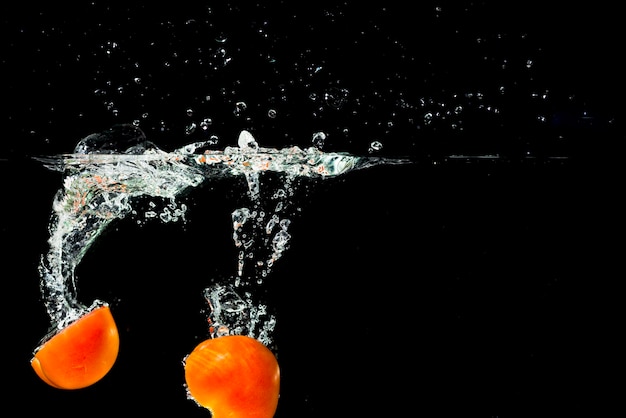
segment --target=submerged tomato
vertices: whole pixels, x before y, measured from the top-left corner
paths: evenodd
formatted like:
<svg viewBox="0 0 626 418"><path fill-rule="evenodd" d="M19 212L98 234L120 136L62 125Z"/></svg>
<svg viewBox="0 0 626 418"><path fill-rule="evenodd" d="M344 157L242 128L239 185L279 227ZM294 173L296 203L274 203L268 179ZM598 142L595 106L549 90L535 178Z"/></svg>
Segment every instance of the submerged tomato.
<svg viewBox="0 0 626 418"><path fill-rule="evenodd" d="M213 418L272 418L277 408L280 382L280 373L278 363L275 356L266 346L256 339L245 336L225 336L203 341L185 358L185 378L189 394L198 404L210 410Z"/></svg>
<svg viewBox="0 0 626 418"><path fill-rule="evenodd" d="M92 385L104 377L112 367L117 358L119 347L119 336L117 328L108 306L102 306L90 312L63 329L35 351L31 364L37 375L45 382L51 386L62 389L79 389Z"/></svg>

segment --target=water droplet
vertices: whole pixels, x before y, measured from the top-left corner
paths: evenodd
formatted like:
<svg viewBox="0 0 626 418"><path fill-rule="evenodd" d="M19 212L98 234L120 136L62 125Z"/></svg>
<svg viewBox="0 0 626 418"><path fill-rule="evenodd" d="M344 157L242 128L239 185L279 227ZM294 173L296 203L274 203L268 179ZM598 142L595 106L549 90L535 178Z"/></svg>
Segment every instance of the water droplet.
<svg viewBox="0 0 626 418"><path fill-rule="evenodd" d="M243 130L240 134L238 140L238 145L241 149L252 150L257 150L259 146L255 139L249 131Z"/></svg>

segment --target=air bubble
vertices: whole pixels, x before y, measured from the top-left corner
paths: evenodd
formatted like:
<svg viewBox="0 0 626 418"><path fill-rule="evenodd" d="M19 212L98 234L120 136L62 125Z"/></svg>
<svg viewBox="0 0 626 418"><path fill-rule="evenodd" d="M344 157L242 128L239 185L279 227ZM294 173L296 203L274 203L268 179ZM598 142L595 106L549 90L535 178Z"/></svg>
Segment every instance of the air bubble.
<svg viewBox="0 0 626 418"><path fill-rule="evenodd" d="M193 122L192 122L186 126L185 129L185 133L186 135L190 135L194 133L196 131L197 125Z"/></svg>
<svg viewBox="0 0 626 418"><path fill-rule="evenodd" d="M210 126L211 126L213 122L211 118L204 118L200 123L201 130L202 129L206 131Z"/></svg>
<svg viewBox="0 0 626 418"><path fill-rule="evenodd" d="M312 142L315 147L319 149L321 149L324 147L325 141L327 137L326 133L320 131L313 134L312 138Z"/></svg>
<svg viewBox="0 0 626 418"><path fill-rule="evenodd" d="M368 152L371 153L379 151L383 148L383 144L380 141L376 140L374 141L372 141L369 147Z"/></svg>
<svg viewBox="0 0 626 418"><path fill-rule="evenodd" d="M247 105L245 102L241 101L235 103L235 107L234 112L235 116L241 116L243 112L247 109Z"/></svg>
<svg viewBox="0 0 626 418"><path fill-rule="evenodd" d="M325 92L324 99L325 103L330 107L334 109L340 109L347 103L349 90L342 88L332 87Z"/></svg>

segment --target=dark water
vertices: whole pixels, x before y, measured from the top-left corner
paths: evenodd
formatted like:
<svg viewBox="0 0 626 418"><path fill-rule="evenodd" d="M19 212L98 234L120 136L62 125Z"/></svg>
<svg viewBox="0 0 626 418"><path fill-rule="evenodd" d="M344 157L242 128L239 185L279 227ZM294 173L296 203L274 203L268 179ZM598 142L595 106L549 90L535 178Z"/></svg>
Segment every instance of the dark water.
<svg viewBox="0 0 626 418"><path fill-rule="evenodd" d="M189 211L187 224L138 226L130 220L121 221L90 249L78 271L80 298L109 300L121 332L120 358L109 375L95 386L72 393L49 388L36 377L28 364L33 350L49 325L39 294L37 264L45 251L50 204L63 179L27 157L71 151L79 139L119 123L135 123L163 150L211 138L219 148L234 144L242 128L251 131L263 147L311 146L316 132L325 134L322 150L413 159L412 166L374 168L303 188L291 229L291 247L276 265L261 294L277 317L275 340L282 371L282 393L276 417L351 416L387 416L452 411L456 414L515 415L543 408L556 412L612 400L613 389L604 384L617 309L611 280L604 270L613 253L604 244L612 208L603 182L597 182L597 167L620 134L617 87L616 14L601 4L560 7L523 2L505 6L484 2L422 2L417 6L347 2L195 3L191 5L113 5L96 1L77 6L2 5L1 69L4 125L0 153L4 189L1 206L4 268L6 380L3 395L5 406L31 413L106 416L123 411L148 415L167 409L177 416L209 416L185 398L182 358L207 334L202 290L211 280L232 276L236 270L230 214L239 205L246 186L236 181L211 183L188 196Z"/></svg>

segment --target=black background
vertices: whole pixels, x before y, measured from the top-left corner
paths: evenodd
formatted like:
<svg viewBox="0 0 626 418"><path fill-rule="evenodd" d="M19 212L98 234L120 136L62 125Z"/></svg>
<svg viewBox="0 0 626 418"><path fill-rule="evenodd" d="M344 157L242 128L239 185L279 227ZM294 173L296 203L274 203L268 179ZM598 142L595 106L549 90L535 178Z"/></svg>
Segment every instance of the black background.
<svg viewBox="0 0 626 418"><path fill-rule="evenodd" d="M522 2L426 2L408 5L349 2L186 3L151 5L92 2L77 6L14 4L2 6L2 69L3 129L0 152L3 186L2 199L4 367L3 407L34 415L103 416L125 412L149 415L159 411L178 416L209 416L185 396L182 358L207 336L202 288L235 274L236 250L231 239L230 212L245 203L245 185L237 179L210 183L184 196L189 208L186 224L136 224L132 218L118 222L91 248L77 270L80 301L108 300L120 330L121 352L113 370L95 386L77 391L54 390L35 377L28 360L49 325L39 292L37 264L47 249L47 227L53 195L62 183L61 175L38 166L29 156L70 152L81 137L136 120L150 140L166 150L216 134L220 147L234 145L240 129L250 129L262 146L310 145L313 132L324 131L328 136L324 150L366 154L373 139L384 143L377 155L410 157L413 165L375 168L328 180L305 182L294 204L291 245L258 292L277 318L274 347L281 366L282 388L277 417L433 415L460 416L561 415L573 409L609 403L617 393L607 381L614 372L610 354L616 343L612 326L619 310L614 286L621 276L606 267L617 252L605 244L618 237L612 219L616 193L609 176L612 145L623 136L618 118L618 15L601 2L583 6ZM185 130L208 116L213 122L207 132ZM248 104L243 116L233 113L237 101ZM323 99L324 95L340 96L348 92L340 104ZM449 158L454 155L494 158Z"/></svg>

